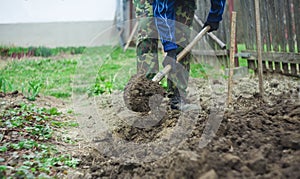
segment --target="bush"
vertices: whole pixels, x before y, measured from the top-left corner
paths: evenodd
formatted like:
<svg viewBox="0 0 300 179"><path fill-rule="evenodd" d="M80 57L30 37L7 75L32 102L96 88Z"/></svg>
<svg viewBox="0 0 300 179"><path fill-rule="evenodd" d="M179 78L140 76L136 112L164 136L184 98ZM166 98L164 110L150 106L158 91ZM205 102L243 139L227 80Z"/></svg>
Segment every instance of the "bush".
<svg viewBox="0 0 300 179"><path fill-rule="evenodd" d="M40 48L36 48L34 52L34 56L48 57L52 55L52 54L50 49L45 47L38 47Z"/></svg>

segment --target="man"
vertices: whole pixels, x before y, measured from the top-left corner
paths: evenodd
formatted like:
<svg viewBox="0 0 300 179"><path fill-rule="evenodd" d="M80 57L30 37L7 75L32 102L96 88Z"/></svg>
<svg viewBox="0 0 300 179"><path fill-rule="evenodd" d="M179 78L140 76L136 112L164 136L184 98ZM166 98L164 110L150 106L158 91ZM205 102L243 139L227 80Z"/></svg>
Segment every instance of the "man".
<svg viewBox="0 0 300 179"><path fill-rule="evenodd" d="M189 77L191 54L187 54L179 63L176 63L176 55L180 53L189 42L190 30L196 7L196 3L195 0L142 0L140 1L134 0L134 4L136 4L137 16L140 17L149 17L147 18L142 18L140 25L137 46L137 61L138 73L143 73L150 79L158 72L157 47L157 31L158 31L164 50L167 54L163 62L163 66L170 64L172 69L168 76L168 96L170 99L170 105L171 109L183 110L187 107L185 99L187 86ZM225 0L211 0L211 8L204 26L208 25L211 27L210 32L218 29L221 20L225 5ZM157 28L156 30L153 26L154 22Z"/></svg>

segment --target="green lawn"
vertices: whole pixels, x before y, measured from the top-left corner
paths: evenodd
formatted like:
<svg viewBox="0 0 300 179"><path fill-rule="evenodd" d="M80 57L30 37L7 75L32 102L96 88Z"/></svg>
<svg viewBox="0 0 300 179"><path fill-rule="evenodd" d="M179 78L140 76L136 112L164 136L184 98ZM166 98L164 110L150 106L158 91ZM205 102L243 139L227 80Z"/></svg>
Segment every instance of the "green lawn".
<svg viewBox="0 0 300 179"><path fill-rule="evenodd" d="M5 92L11 92L17 90L24 93L28 98L34 100L35 96L38 94L48 95L60 98L69 98L73 93L72 84L81 80L76 76L81 76L83 77L82 81L90 81L94 84L90 84L89 90L97 94L101 94L105 92L110 92L116 89L123 89L130 77L132 75L136 73L135 49L128 49L125 54L120 47L102 46L104 47L98 47L88 48L79 56L67 58L63 58L58 60L49 57L37 60L23 58L19 60L16 59L10 62L0 69L0 91Z"/></svg>
<svg viewBox="0 0 300 179"><path fill-rule="evenodd" d="M38 60L31 60L27 59L21 60L15 60L7 64L4 68L0 70L0 78L1 90L5 92L17 90L23 92L26 96L30 98L34 97L34 93L39 92L43 94L62 98L66 98L71 96L71 92L72 90L70 85L71 81L71 76L74 72L76 67L76 60L72 59L53 60L49 58Z"/></svg>
<svg viewBox="0 0 300 179"><path fill-rule="evenodd" d="M23 58L20 60L14 60L8 63L4 68L0 69L0 91L7 92L17 90L24 93L29 99L34 100L37 94L49 95L55 97L67 99L71 97L72 93L80 91L92 95L96 94L109 93L114 90L122 90L132 75L136 73L136 54L134 48L129 48L125 53L120 46L102 46L100 47L90 47L81 52L81 55L68 58L56 59L53 57L46 57L43 59L36 60ZM195 78L207 78L207 72L212 68L204 64L191 64L191 76ZM247 66L247 61L239 58L240 66ZM245 45L238 44L238 51L245 49ZM162 70L162 54L159 54L160 67ZM166 80L162 80L162 85L166 88Z"/></svg>

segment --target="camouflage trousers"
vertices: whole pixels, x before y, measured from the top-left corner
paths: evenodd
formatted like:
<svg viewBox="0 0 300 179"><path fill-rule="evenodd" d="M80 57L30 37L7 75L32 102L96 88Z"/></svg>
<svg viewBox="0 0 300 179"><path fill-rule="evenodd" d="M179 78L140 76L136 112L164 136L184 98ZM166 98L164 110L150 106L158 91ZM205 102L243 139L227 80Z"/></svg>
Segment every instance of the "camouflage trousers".
<svg viewBox="0 0 300 179"><path fill-rule="evenodd" d="M138 19L139 24L138 31L138 35L136 51L137 55L137 72L146 75L147 78L152 79L159 70L158 51L158 33L154 22L152 4L153 0L133 0L136 10L136 16ZM177 54L181 52L187 45L189 41L192 23L196 6L195 0L176 0L175 4L176 18L176 28L175 32L176 40L176 44L178 45ZM189 53L181 60L175 71L176 72L169 73L167 82L168 84L168 90L169 94L176 93L180 93L185 95L189 77L191 54Z"/></svg>

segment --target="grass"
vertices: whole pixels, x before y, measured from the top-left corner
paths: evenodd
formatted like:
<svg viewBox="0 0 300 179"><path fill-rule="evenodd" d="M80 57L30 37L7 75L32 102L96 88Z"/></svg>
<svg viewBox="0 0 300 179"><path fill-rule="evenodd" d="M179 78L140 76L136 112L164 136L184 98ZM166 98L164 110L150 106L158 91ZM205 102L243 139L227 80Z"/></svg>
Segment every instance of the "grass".
<svg viewBox="0 0 300 179"><path fill-rule="evenodd" d="M240 57L239 58L239 64L240 66L247 67L248 65L247 60ZM238 50L238 54L239 53L244 50L246 50L246 45L244 44L238 44L237 46Z"/></svg>
<svg viewBox="0 0 300 179"><path fill-rule="evenodd" d="M9 54L26 52L35 49L35 53L40 52L40 56L46 56L48 51L53 55L65 52L73 54L81 54L80 60L76 59L67 59L53 60L50 56L41 60L27 60L24 57L21 61L15 60L13 61L0 70L0 91L5 92L4 93L16 90L23 92L29 100L35 100L38 94L48 95L60 98L67 99L71 97L72 93L79 91L91 95L100 95L104 93L110 93L114 90L122 90L132 75L136 73L136 56L135 49L127 49L126 53L119 46L115 47L109 46L104 46L100 47L91 47L87 48L83 47L75 48L60 48L48 49L44 47L32 48L22 48L14 47L10 49L4 48L0 48L4 54L4 52ZM204 64L191 64L191 69L190 76L196 78L207 78L207 73L210 69ZM86 83L89 85L82 88L72 88L72 82ZM239 65L244 67L248 66L246 59L239 58ZM246 49L245 44L238 44L238 53ZM159 53L160 68L161 67L162 55ZM164 79L161 84L166 88L166 82ZM73 81L72 80L75 74L75 77Z"/></svg>
<svg viewBox="0 0 300 179"><path fill-rule="evenodd" d="M10 47L0 46L0 56L6 57L21 58L25 56L31 56L48 57L58 55L63 53L66 54L82 54L85 49L85 47L63 47L49 48L41 46L39 47Z"/></svg>
<svg viewBox="0 0 300 179"><path fill-rule="evenodd" d="M122 90L132 75L136 73L136 54L134 49L129 49L124 53L121 47L102 46L104 47L99 47L85 48L85 50L82 54L80 60L70 59L66 59L54 60L50 58L46 58L41 60L33 60L23 59L19 61L15 60L10 63L4 68L0 70L0 91L5 92L17 90L23 92L29 100L34 100L38 94L48 95L60 98L66 99L70 98L75 89L72 89L72 78L74 74L83 77L80 79L75 76L75 80L84 82L89 81L89 87L75 90L82 90L85 94L87 91L89 95L99 95L105 93L110 93L114 90ZM203 64L191 64L191 69L190 76L196 78L208 78L206 73L209 69ZM240 66L247 66L247 61L244 59L239 59ZM238 48L239 52L245 49L245 45L239 43ZM162 85L166 88L166 80L162 80ZM161 65L162 57L160 53L160 63Z"/></svg>
<svg viewBox="0 0 300 179"><path fill-rule="evenodd" d="M70 97L72 92L71 83L71 77L75 71L76 65L76 60L70 59L54 60L47 58L48 59L36 60L30 60L26 59L19 61L15 60L6 65L3 69L0 70L0 79L1 91L5 92L17 90L23 92L26 97L30 100L34 100L37 95L41 92L42 94L47 95L54 96L60 98L66 98Z"/></svg>
<svg viewBox="0 0 300 179"><path fill-rule="evenodd" d="M107 54L103 54L104 57L101 66L100 64L97 73L96 80L94 86L91 87L90 92L92 94L100 95L101 94L106 93L110 93L114 90L123 90L126 84L132 75L136 73L136 57L135 50L133 49L129 49L124 53L122 49L120 47L116 47L104 52Z"/></svg>
<svg viewBox="0 0 300 179"><path fill-rule="evenodd" d="M207 70L205 66L206 65L200 64L191 64L191 67L190 76L194 78L200 78L207 79L207 77L208 77L206 72Z"/></svg>
<svg viewBox="0 0 300 179"><path fill-rule="evenodd" d="M124 53L120 47L116 47L106 51L106 55L101 65L99 65L99 70L98 70L95 84L90 88L90 95L94 94L95 95L99 95L105 93L110 93L114 90L123 90L128 81L132 75L136 73L136 54L134 49L129 49ZM212 68L206 65L200 64L191 64L191 68L190 75L195 78L208 78L206 71ZM159 54L160 69L162 69L162 62L163 58L161 54ZM162 86L166 88L167 84L165 77L161 82Z"/></svg>
<svg viewBox="0 0 300 179"><path fill-rule="evenodd" d="M29 100L35 100L38 94L48 95L64 99L69 99L74 91L81 91L90 95L99 95L105 93L110 93L114 90L122 90L132 75L136 73L136 56L135 49L128 49L125 53L121 47L104 46L98 47L80 48L82 54L80 60L76 59L66 59L54 60L50 57L40 60L31 60L24 58L21 60L15 60L6 65L3 69L0 69L0 91L7 92L17 90L23 92ZM196 78L208 78L206 73L209 69L203 64L191 64L191 69L190 76ZM88 87L82 88L83 89L72 88L72 82L78 83L77 82L83 83L88 81ZM238 44L238 53L246 49L245 44ZM247 60L239 58L240 66L247 66ZM166 88L166 82L164 79L161 84ZM161 64L162 58L161 54L159 54L160 65ZM15 47L12 51L21 50ZM51 49L54 51L59 51L59 48L55 49ZM38 48L41 50L44 48ZM73 81L74 74L75 76Z"/></svg>

